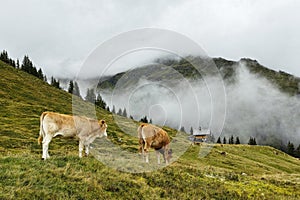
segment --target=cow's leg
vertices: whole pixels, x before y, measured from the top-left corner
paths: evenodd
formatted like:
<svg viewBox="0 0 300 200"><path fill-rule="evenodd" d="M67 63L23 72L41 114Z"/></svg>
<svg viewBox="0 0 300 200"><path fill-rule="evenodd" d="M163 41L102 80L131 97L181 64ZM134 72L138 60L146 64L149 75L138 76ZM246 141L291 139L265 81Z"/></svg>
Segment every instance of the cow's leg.
<svg viewBox="0 0 300 200"><path fill-rule="evenodd" d="M80 140L79 141L79 157L82 158L82 153L84 146L83 142Z"/></svg>
<svg viewBox="0 0 300 200"><path fill-rule="evenodd" d="M160 164L160 152L156 150L157 162L159 166Z"/></svg>
<svg viewBox="0 0 300 200"><path fill-rule="evenodd" d="M148 163L149 163L149 151L148 153L147 149L144 150L145 158L145 162Z"/></svg>
<svg viewBox="0 0 300 200"><path fill-rule="evenodd" d="M168 156L169 152L169 148L166 146L164 149L164 159L167 166L169 163L168 158L169 160L169 154Z"/></svg>
<svg viewBox="0 0 300 200"><path fill-rule="evenodd" d="M144 144L144 142L143 142L141 143L140 144L140 149L139 149L142 157L141 157L144 162L145 157Z"/></svg>
<svg viewBox="0 0 300 200"><path fill-rule="evenodd" d="M43 151L42 155L42 159L45 160L48 158L50 158L48 151L49 145L49 144L51 141L52 137L50 135L46 135L43 139L42 146Z"/></svg>
<svg viewBox="0 0 300 200"><path fill-rule="evenodd" d="M85 147L85 155L88 156L89 154L89 152L90 144L86 145L84 145Z"/></svg>

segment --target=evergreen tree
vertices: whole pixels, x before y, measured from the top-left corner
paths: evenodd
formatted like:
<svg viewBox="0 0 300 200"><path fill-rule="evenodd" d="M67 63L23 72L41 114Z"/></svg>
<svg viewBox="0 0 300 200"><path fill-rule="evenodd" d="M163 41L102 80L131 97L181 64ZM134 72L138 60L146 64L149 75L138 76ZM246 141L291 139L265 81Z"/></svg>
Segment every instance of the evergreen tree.
<svg viewBox="0 0 300 200"><path fill-rule="evenodd" d="M127 118L127 113L126 108L124 108L122 114L122 116Z"/></svg>
<svg viewBox="0 0 300 200"><path fill-rule="evenodd" d="M116 114L115 105L113 105L112 113L115 114Z"/></svg>
<svg viewBox="0 0 300 200"><path fill-rule="evenodd" d="M59 81L58 81L53 77L51 77L51 83L50 84L55 87L59 89L60 89L60 85Z"/></svg>
<svg viewBox="0 0 300 200"><path fill-rule="evenodd" d="M11 66L15 68L16 68L16 64L14 60L10 58L9 57L7 51L3 50L0 54L0 60L1 60Z"/></svg>
<svg viewBox="0 0 300 200"><path fill-rule="evenodd" d="M229 144L234 144L234 138L232 134L231 137L229 139Z"/></svg>
<svg viewBox="0 0 300 200"><path fill-rule="evenodd" d="M117 113L117 115L123 116L122 115L122 111L120 107Z"/></svg>
<svg viewBox="0 0 300 200"><path fill-rule="evenodd" d="M253 145L253 139L254 138L250 137L248 143L248 145Z"/></svg>
<svg viewBox="0 0 300 200"><path fill-rule="evenodd" d="M106 108L106 103L102 98L100 94L98 94L96 100L95 104L104 109Z"/></svg>
<svg viewBox="0 0 300 200"><path fill-rule="evenodd" d="M148 121L147 116L145 116L139 120L141 121L139 122L148 123Z"/></svg>
<svg viewBox="0 0 300 200"><path fill-rule="evenodd" d="M193 127L191 127L190 130L190 134L193 135Z"/></svg>
<svg viewBox="0 0 300 200"><path fill-rule="evenodd" d="M287 154L291 155L292 156L296 155L295 154L295 149L294 144L289 141L287 147Z"/></svg>
<svg viewBox="0 0 300 200"><path fill-rule="evenodd" d="M80 91L78 84L75 80L74 83L73 94L81 98Z"/></svg>
<svg viewBox="0 0 300 200"><path fill-rule="evenodd" d="M181 132L185 132L185 129L183 125L180 129Z"/></svg>
<svg viewBox="0 0 300 200"><path fill-rule="evenodd" d="M235 144L240 144L240 140L238 136L236 138Z"/></svg>
<svg viewBox="0 0 300 200"><path fill-rule="evenodd" d="M8 64L15 68L16 68L16 65L14 60L10 58L9 57L9 61Z"/></svg>
<svg viewBox="0 0 300 200"><path fill-rule="evenodd" d="M256 140L255 138L250 137L248 144L251 145L257 145Z"/></svg>
<svg viewBox="0 0 300 200"><path fill-rule="evenodd" d="M96 96L93 88L91 89L88 88L87 90L87 94L85 98L85 100L89 102L94 104L96 100Z"/></svg>
<svg viewBox="0 0 300 200"><path fill-rule="evenodd" d="M150 118L149 123L152 124L152 119L151 120Z"/></svg>
<svg viewBox="0 0 300 200"><path fill-rule="evenodd" d="M38 71L37 72L38 77L37 75L37 77L42 80L44 80L44 75L41 68L40 67Z"/></svg>
<svg viewBox="0 0 300 200"><path fill-rule="evenodd" d="M133 116L130 115L130 119L133 120L134 120Z"/></svg>
<svg viewBox="0 0 300 200"><path fill-rule="evenodd" d="M222 138L218 137L217 142L219 144L221 144L221 139Z"/></svg>
<svg viewBox="0 0 300 200"><path fill-rule="evenodd" d="M74 88L74 84L72 80L70 80L68 90L69 93L73 94Z"/></svg>
<svg viewBox="0 0 300 200"><path fill-rule="evenodd" d="M108 105L106 108L106 109L109 113L110 111L110 109Z"/></svg>
<svg viewBox="0 0 300 200"><path fill-rule="evenodd" d="M16 68L19 69L20 68L19 59L17 59L16 64Z"/></svg>
<svg viewBox="0 0 300 200"><path fill-rule="evenodd" d="M295 151L295 157L300 158L300 144L299 144Z"/></svg>
<svg viewBox="0 0 300 200"><path fill-rule="evenodd" d="M7 51L3 50L0 54L0 60L8 64L9 63L9 59Z"/></svg>
<svg viewBox="0 0 300 200"><path fill-rule="evenodd" d="M22 70L28 73L37 77L38 77L38 72L36 68L33 64L32 62L26 54L23 59L22 65L21 66L21 70Z"/></svg>
<svg viewBox="0 0 300 200"><path fill-rule="evenodd" d="M226 144L227 142L225 135L223 139L223 144Z"/></svg>
<svg viewBox="0 0 300 200"><path fill-rule="evenodd" d="M257 139L253 138L253 145L257 145L256 140Z"/></svg>

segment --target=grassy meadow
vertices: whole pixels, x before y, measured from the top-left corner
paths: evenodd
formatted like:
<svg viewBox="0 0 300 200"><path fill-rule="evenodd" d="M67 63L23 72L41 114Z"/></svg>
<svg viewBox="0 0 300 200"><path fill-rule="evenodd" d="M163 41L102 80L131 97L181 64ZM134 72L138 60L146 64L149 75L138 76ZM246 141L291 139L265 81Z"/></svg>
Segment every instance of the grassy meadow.
<svg viewBox="0 0 300 200"><path fill-rule="evenodd" d="M84 113L88 116L94 107L75 98L77 107L72 108L72 96L65 91L59 90L32 76L9 66L0 61L0 199L300 199L300 161L282 152L270 147L262 146L236 145L217 145L205 144L192 146L188 142L185 135L177 137L176 131L167 127L163 127L173 138L180 138L171 145L174 150L180 151L183 146L188 147L182 156L174 152L174 156L180 157L168 167L157 166L153 151L150 160L150 164L140 162L139 166L147 168L158 168L152 172L132 173L122 172L125 170L108 166L97 160L97 156L101 156L103 139L97 139L93 145L92 155L79 159L78 154L78 141L70 139L54 138L50 144L49 151L51 158L45 161L41 160L41 147L37 142L39 131L39 116L44 111L52 111L69 114L73 112ZM108 125L108 140L121 149L136 155L138 159L138 141L135 136L137 123L125 118L121 118L116 121L110 113L97 107L97 117L106 120ZM119 161L125 169L127 161Z"/></svg>

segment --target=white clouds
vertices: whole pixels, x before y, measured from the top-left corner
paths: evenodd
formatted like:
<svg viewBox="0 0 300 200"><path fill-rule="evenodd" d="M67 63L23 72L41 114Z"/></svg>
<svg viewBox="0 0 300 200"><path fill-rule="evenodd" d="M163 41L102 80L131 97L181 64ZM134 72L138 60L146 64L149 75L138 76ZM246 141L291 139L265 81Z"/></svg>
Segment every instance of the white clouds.
<svg viewBox="0 0 300 200"><path fill-rule="evenodd" d="M142 27L154 27L170 29L186 35L200 44L210 56L219 56L237 60L241 57L252 57L266 66L287 71L300 76L298 65L298 59L300 43L300 17L298 13L300 2L296 0L289 0L285 1L279 0L272 1L264 0L246 1L238 0L218 1L214 0L168 1L134 1L130 0L122 1L95 0L87 1L63 1L59 0L49 1L39 1L35 0L21 1L14 0L3 2L0 15L1 31L0 43L2 48L7 49L12 57L22 59L24 54L28 54L38 66L42 66L49 75L73 76L88 55L97 45L119 33Z"/></svg>

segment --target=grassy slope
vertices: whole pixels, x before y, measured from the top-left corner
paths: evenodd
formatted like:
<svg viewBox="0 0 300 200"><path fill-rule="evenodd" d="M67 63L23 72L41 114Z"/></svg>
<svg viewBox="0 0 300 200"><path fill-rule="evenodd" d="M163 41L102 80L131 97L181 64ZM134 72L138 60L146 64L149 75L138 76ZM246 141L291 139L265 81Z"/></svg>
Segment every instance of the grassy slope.
<svg viewBox="0 0 300 200"><path fill-rule="evenodd" d="M157 199L161 198L216 199L250 199L254 198L261 199L300 199L300 161L270 147L239 145L215 145L207 156L201 157L199 153L205 152L208 147L207 145L193 146L177 161L170 166L150 173L142 173L136 174L120 172L104 165L92 157L79 159L77 155L77 142L73 140L54 138L50 145L51 159L45 162L41 161L41 148L37 143L39 128L39 115L46 110L64 113L72 113L72 98L70 94L56 89L29 75L14 69L0 62L0 192L0 199L30 199L34 198L53 199L99 199L116 198L137 199L146 198ZM137 138L124 134L113 121L112 115L98 108L98 116L107 120L109 127L108 131L109 139L130 151L137 151ZM123 124L134 131L135 127L129 124L127 119L123 119ZM81 103L82 110L89 110L89 105ZM167 129L170 134L174 134L173 130ZM121 143L117 138L122 138ZM226 155L220 155L224 151Z"/></svg>

